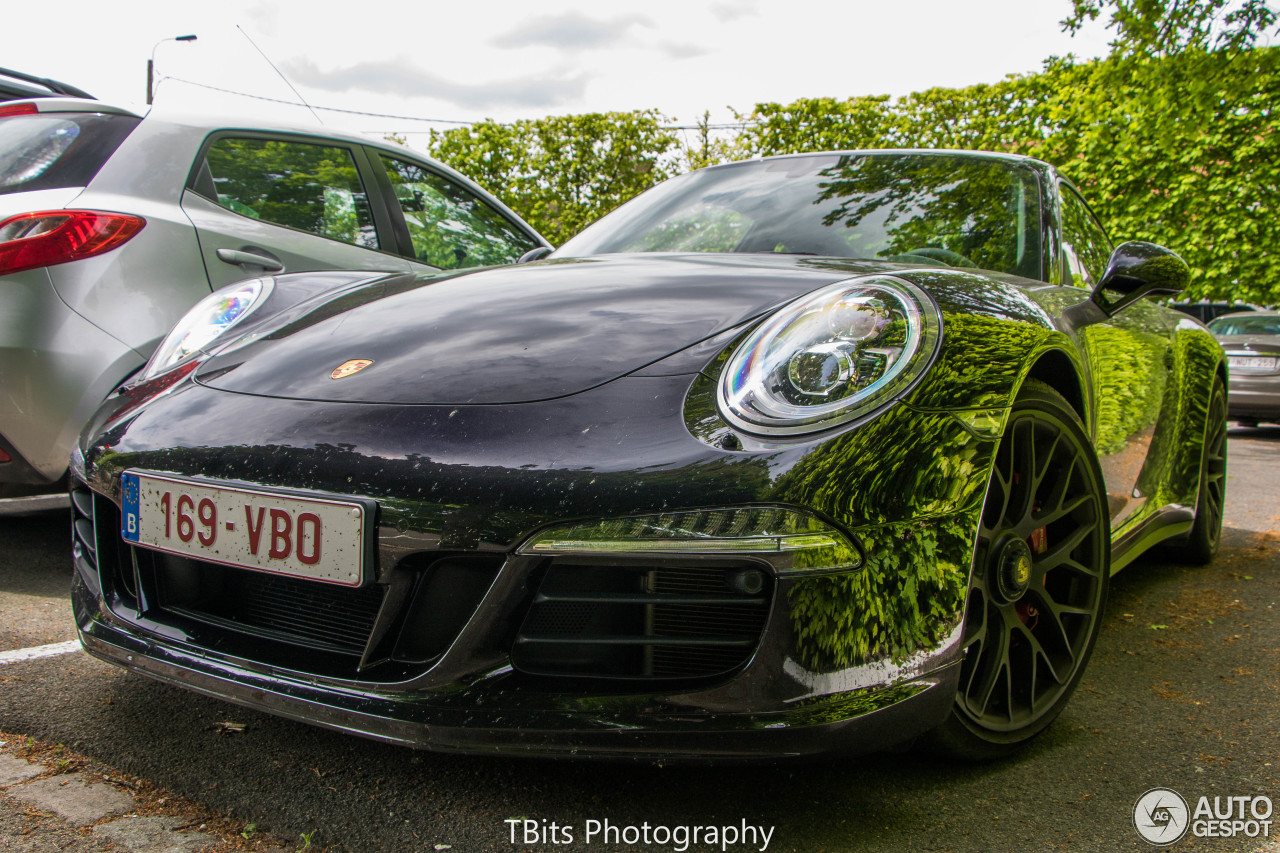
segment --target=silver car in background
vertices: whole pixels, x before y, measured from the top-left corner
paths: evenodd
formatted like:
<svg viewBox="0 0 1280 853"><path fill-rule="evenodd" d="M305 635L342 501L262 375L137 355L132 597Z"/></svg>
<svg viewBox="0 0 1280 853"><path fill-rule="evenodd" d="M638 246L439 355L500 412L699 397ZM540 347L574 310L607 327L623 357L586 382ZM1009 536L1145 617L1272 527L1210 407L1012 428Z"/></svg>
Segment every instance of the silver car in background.
<svg viewBox="0 0 1280 853"><path fill-rule="evenodd" d="M1229 363L1228 416L1243 426L1255 427L1261 422L1280 423L1280 311L1255 311L1229 314L1215 319L1207 326L1226 351Z"/></svg>
<svg viewBox="0 0 1280 853"><path fill-rule="evenodd" d="M237 121L138 114L91 99L48 97L0 103L0 498L56 489L83 423L111 391L142 366L164 335L193 305L225 285L248 278L283 272L342 270L399 271L460 268L512 262L547 242L508 208L462 175L402 148L353 135Z"/></svg>

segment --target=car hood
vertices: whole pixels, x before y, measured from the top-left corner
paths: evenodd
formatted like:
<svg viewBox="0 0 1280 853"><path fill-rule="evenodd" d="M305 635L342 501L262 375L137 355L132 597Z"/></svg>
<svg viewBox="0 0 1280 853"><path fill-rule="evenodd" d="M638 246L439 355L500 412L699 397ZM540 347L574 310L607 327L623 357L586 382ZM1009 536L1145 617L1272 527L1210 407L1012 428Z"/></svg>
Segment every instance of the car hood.
<svg viewBox="0 0 1280 853"><path fill-rule="evenodd" d="M343 402L456 405L530 402L569 395L603 384L753 319L772 308L829 282L901 266L774 256L644 255L562 260L490 269L455 276L388 279L319 302L302 313L288 312L287 322L258 333L250 344L233 347L204 363L196 381L221 390L283 398ZM354 359L372 363L341 379L331 378L335 369Z"/></svg>

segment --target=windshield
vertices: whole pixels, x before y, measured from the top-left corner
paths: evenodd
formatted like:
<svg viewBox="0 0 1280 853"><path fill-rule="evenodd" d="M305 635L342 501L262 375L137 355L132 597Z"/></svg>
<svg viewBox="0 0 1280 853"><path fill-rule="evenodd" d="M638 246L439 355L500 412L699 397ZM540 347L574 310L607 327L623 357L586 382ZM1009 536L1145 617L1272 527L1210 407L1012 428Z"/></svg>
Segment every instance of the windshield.
<svg viewBox="0 0 1280 853"><path fill-rule="evenodd" d="M1280 315L1252 315L1246 316L1222 317L1214 320L1208 326L1209 330L1217 336L1241 336L1245 335L1268 336L1280 336Z"/></svg>
<svg viewBox="0 0 1280 853"><path fill-rule="evenodd" d="M814 155L745 162L699 171L668 181L615 211L573 238L556 254L563 257L622 252L710 252L802 254L989 269L1034 278L1041 278L1040 201L1037 177L1029 168L1010 161L967 154L914 154Z"/></svg>

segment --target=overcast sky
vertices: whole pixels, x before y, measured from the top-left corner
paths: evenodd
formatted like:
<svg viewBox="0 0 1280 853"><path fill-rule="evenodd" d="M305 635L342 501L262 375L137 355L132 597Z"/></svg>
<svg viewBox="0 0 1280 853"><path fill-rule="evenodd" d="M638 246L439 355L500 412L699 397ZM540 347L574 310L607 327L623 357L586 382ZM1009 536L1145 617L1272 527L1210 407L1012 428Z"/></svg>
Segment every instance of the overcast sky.
<svg viewBox="0 0 1280 853"><path fill-rule="evenodd" d="M384 0L352 3L230 0L220 2L61 0L57 4L10 3L4 11L6 37L0 66L63 80L115 104L144 104L146 59L154 52L158 84L156 107L279 116L295 123L314 121L305 110L209 88L286 101L299 99L263 56L268 57L309 103L398 117L362 117L319 110L325 124L370 132L408 134L409 144L422 144L421 130L444 127L399 116L468 122L488 117L501 121L570 113L656 109L678 123L693 123L708 109L714 122L731 119L731 108L747 113L756 102L879 94L901 95L926 88L998 81L1007 74L1036 71L1049 55L1105 55L1109 34L1098 24L1071 39L1057 23L1070 11L1070 0L651 0L517 2L513 0ZM191 32L197 42L160 41Z"/></svg>

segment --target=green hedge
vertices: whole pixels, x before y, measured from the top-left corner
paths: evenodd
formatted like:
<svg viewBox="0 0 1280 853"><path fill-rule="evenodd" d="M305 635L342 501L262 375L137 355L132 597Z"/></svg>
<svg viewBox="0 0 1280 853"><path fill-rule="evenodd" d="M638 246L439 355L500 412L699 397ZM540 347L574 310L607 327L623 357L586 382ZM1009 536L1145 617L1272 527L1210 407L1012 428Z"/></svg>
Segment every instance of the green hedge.
<svg viewBox="0 0 1280 853"><path fill-rule="evenodd" d="M1273 261L1280 186L1280 48L1209 51L1193 47L1163 58L1138 53L1080 64L1055 59L1038 74L1012 76L998 83L955 89L937 88L903 97L812 98L786 104L760 103L728 134L701 133L693 143L655 111L555 117L506 125L488 122L432 134L431 153L481 181L558 244L604 213L659 181L697 165L759 156L829 149L924 147L983 149L1028 154L1056 164L1081 187L1116 241L1145 238L1181 252L1195 272L1189 296L1280 303L1280 272Z"/></svg>

